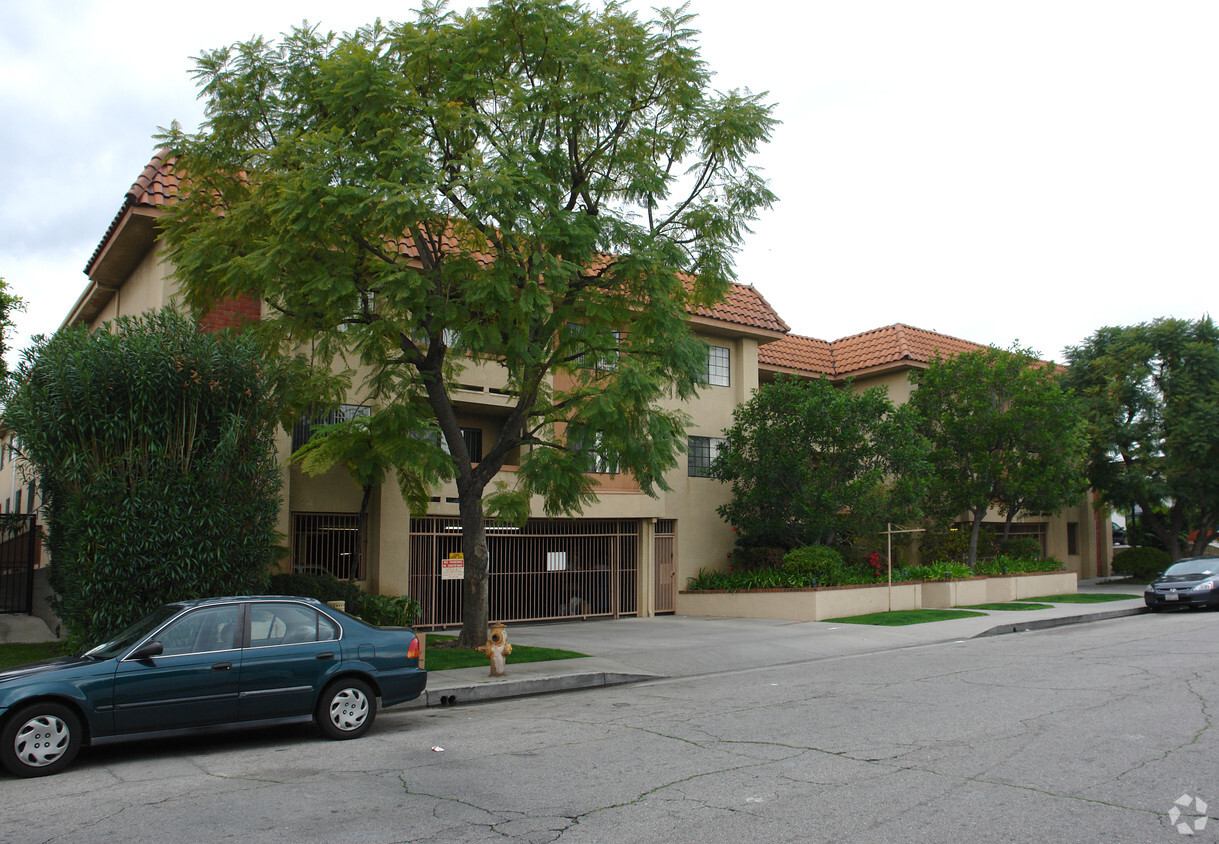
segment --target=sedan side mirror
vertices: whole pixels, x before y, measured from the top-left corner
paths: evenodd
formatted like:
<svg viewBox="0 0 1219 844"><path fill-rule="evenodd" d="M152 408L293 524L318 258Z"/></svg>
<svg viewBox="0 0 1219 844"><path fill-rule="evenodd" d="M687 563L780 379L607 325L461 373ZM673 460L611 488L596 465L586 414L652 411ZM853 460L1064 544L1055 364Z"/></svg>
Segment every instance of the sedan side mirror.
<svg viewBox="0 0 1219 844"><path fill-rule="evenodd" d="M154 640L145 643L130 654L128 658L134 660L143 661L155 656L162 654L164 649L162 643Z"/></svg>

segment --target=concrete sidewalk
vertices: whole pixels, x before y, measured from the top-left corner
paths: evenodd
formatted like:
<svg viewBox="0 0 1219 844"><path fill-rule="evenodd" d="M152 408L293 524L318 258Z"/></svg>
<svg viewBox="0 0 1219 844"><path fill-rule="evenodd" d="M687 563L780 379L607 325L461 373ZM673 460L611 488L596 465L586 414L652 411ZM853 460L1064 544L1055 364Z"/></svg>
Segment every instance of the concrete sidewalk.
<svg viewBox="0 0 1219 844"><path fill-rule="evenodd" d="M490 678L489 667L430 672L426 695L411 705L432 706L588 688L670 677L684 677L845 656L1047 628L1144 613L1143 587L1120 582L1080 581L1079 592L1129 595L1129 599L1095 604L1055 604L1052 609L1028 611L989 611L985 616L897 627L741 618L715 618L660 616L651 618L508 625L509 643L552 647L588 654L588 658L536 663L508 664L506 677Z"/></svg>
<svg viewBox="0 0 1219 844"><path fill-rule="evenodd" d="M538 663L509 664L507 677L490 678L489 667L430 672L426 694L406 707L464 703L621 684L670 677L685 677L956 641L976 637L1026 631L1137 614L1145 611L1141 585L1081 580L1078 591L1128 595L1130 599L1096 604L1057 604L1051 609L1031 611L992 611L981 617L895 627L741 618L709 618L677 616L509 625L509 643L557 648L590 655L586 658ZM54 641L55 637L40 619L18 615L0 615L0 643Z"/></svg>

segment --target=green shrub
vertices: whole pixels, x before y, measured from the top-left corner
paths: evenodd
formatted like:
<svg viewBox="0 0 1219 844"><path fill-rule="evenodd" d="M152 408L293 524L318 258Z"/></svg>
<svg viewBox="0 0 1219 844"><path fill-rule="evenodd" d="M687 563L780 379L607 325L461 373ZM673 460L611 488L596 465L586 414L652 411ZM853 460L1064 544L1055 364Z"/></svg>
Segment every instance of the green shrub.
<svg viewBox="0 0 1219 844"><path fill-rule="evenodd" d="M766 546L736 546L730 554L731 566L733 571L742 571L767 568L777 568L783 561L783 549Z"/></svg>
<svg viewBox="0 0 1219 844"><path fill-rule="evenodd" d="M953 529L943 527L929 530L922 534L919 543L919 559L924 563L931 563L943 561L965 563L968 554L969 530L962 528Z"/></svg>
<svg viewBox="0 0 1219 844"><path fill-rule="evenodd" d="M1170 565L1171 558L1168 552L1159 548L1143 546L1122 550L1113 556L1113 572L1141 580L1151 580Z"/></svg>
<svg viewBox="0 0 1219 844"><path fill-rule="evenodd" d="M313 598L323 602L344 601L347 612L358 616L358 610L366 594L357 584L326 574L280 573L270 577L270 589L273 594Z"/></svg>
<svg viewBox="0 0 1219 844"><path fill-rule="evenodd" d="M944 581L974 576L974 570L961 563L941 561L935 563L905 568L894 572L894 580L913 581Z"/></svg>
<svg viewBox="0 0 1219 844"><path fill-rule="evenodd" d="M344 601L346 612L376 626L413 626L419 617L420 607L417 601L406 596L385 596L366 593L357 584L325 574L280 573L270 577L270 590L274 594L313 598L323 602Z"/></svg>
<svg viewBox="0 0 1219 844"><path fill-rule="evenodd" d="M989 560L979 560L973 571L976 575L1002 576L1011 574L1056 571L1065 569L1065 565L1060 561L1052 557L1040 557L1033 559L1025 557L1018 557L999 555Z"/></svg>
<svg viewBox="0 0 1219 844"><path fill-rule="evenodd" d="M842 555L832 548L822 545L811 545L794 549L786 554L783 559L782 571L799 580L804 586L829 586L842 585L844 581L850 579Z"/></svg>
<svg viewBox="0 0 1219 844"><path fill-rule="evenodd" d="M1044 556L1040 541L1030 536L1018 536L1004 540L1000 540L998 544L998 556L1004 556L1009 558L1035 560L1040 559Z"/></svg>
<svg viewBox="0 0 1219 844"><path fill-rule="evenodd" d="M264 592L276 551L281 476L275 460L275 439L281 408L279 371L264 359L251 337L200 333L193 320L170 309L140 318L119 318L93 334L82 328L67 329L37 341L23 356L4 420L23 444L24 456L38 477L49 556L53 605L73 648L105 640L167 600Z"/></svg>
<svg viewBox="0 0 1219 844"><path fill-rule="evenodd" d="M418 618L421 610L419 603L412 598L405 596L390 596L365 594L360 602L359 617L366 622L375 626L389 626L412 627Z"/></svg>

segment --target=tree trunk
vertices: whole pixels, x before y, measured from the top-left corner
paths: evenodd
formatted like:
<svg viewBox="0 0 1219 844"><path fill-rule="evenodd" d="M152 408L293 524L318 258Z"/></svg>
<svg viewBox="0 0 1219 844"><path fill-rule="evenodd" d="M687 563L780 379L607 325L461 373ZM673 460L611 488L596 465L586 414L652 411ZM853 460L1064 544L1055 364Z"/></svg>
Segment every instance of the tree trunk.
<svg viewBox="0 0 1219 844"><path fill-rule="evenodd" d="M1010 509L1005 519L1002 541L1005 543L1010 539L1010 530L1015 517L1018 512L1014 509Z"/></svg>
<svg viewBox="0 0 1219 844"><path fill-rule="evenodd" d="M981 527L986 513L986 509L979 509L974 515L971 526L970 538L966 564L972 568L976 564L977 558L977 553Z"/></svg>
<svg viewBox="0 0 1219 844"><path fill-rule="evenodd" d="M460 522L462 530L462 550L464 558L463 603L463 621L458 643L460 648L473 648L486 643L489 623L489 560L480 489L459 489Z"/></svg>

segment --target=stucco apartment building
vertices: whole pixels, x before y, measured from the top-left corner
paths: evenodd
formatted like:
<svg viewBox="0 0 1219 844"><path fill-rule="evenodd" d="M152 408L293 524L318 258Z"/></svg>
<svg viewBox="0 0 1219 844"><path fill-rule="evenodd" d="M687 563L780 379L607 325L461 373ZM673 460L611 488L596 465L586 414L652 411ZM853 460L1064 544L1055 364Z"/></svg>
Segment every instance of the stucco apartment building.
<svg viewBox="0 0 1219 844"><path fill-rule="evenodd" d="M701 568L721 567L733 545L733 533L715 512L730 494L727 486L705 476L735 407L780 373L852 381L855 390L883 384L898 403L910 396L909 370L925 366L936 355L977 348L978 344L899 324L830 342L797 336L755 288L738 283L716 307L690 312L689 325L709 346L707 385L685 409L693 418L685 464L665 477L671 489L654 498L640 492L627 475L599 473L600 498L577 519L533 519L523 528L493 524L488 531L493 619L506 621L577 616L648 615L678 611L679 589ZM410 513L393 483L373 492L363 548L355 547L361 491L340 468L314 479L285 460L308 436L311 420L304 420L291 432L282 432L279 445L285 478L279 530L290 541L292 566L301 571L330 571L345 577L353 567L368 589L385 594L410 594L423 604L422 626L442 626L460 620L460 585L453 560L460 548L455 485L438 487L426 513ZM135 182L86 267L89 282L63 324L95 328L116 317L166 307L176 297L171 268L157 239L157 220L175 200L178 183L172 167L155 157ZM1060 513L1023 521L1019 529L1039 538L1047 550L1085 577L1107 572L1112 553L1108 519L1083 502ZM459 395L462 428L473 455L494 438L508 407L503 373L493 366L475 365L463 372ZM227 303L200 321L206 331L261 318L260 303L250 300ZM8 508L23 487L11 464L0 477L0 494ZM355 395L339 414L366 414L370 408Z"/></svg>

